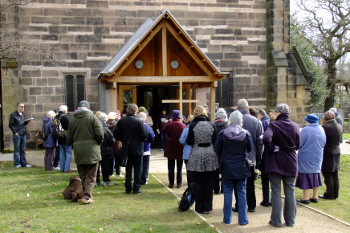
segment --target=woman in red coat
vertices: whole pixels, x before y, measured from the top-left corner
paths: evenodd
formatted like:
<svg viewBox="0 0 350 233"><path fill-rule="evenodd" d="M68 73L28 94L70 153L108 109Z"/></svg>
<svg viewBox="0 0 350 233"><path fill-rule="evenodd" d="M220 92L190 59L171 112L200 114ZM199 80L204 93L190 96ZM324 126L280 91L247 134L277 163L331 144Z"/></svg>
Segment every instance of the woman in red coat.
<svg viewBox="0 0 350 233"><path fill-rule="evenodd" d="M168 170L169 188L174 188L174 178L175 162L176 160L177 172L177 188L180 188L182 184L182 171L183 159L182 161L183 145L179 141L182 131L187 127L181 120L180 111L175 109L172 113L172 120L164 126L163 130L166 136L166 142L164 156L168 158Z"/></svg>

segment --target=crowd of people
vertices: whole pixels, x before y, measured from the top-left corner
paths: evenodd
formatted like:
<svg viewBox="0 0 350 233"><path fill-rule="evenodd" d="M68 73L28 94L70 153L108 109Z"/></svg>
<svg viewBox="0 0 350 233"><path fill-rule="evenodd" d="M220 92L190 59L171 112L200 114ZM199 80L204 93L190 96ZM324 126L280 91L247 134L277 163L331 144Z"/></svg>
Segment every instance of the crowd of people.
<svg viewBox="0 0 350 233"><path fill-rule="evenodd" d="M101 173L104 186L113 186L110 177L114 171L120 176L119 151L127 151L127 162L125 166L125 193L139 194L141 186L148 184L148 174L152 143L157 133L160 139L160 148L167 160L169 188L179 188L183 185L182 172L183 162L186 167L187 185L193 184L195 200L195 212L209 214L213 208L213 195L223 193L224 197L223 210L223 223L228 224L232 223L233 213L238 211L238 223L243 226L249 223L248 212L255 212L256 206L255 182L260 171L263 198L260 205L271 208L270 224L275 227L282 227L282 212L286 226L295 226L296 202L307 204L318 202L318 198L335 199L339 196L340 142L342 142L342 121L334 108L327 111L321 120L316 114L305 115L305 124L302 129L290 119L291 108L286 104L279 104L267 114L264 109L252 109L245 98L237 101L236 109L228 116L224 108L217 108L214 123L209 120L207 107L199 105L195 107L193 114L184 119L179 110L175 109L169 115L165 107L154 125L146 109L133 104L127 105L122 114L118 111L108 113L91 111L89 102L84 100L79 103L78 108L72 116L67 115L67 105L60 105L57 115L54 111L49 111L43 121L43 129L45 153L45 170L50 171L57 169L55 158L59 157L59 171L64 172L71 172L70 167L73 149L78 172L83 186L83 204L93 203L92 193L93 187L101 184L100 177ZM11 114L9 125L13 133L14 149L14 166L19 167L30 167L25 158L26 125L32 120L24 117L24 104L19 102L17 111ZM318 188L322 185L321 172L327 189L322 195L318 195ZM295 187L301 188L303 194L301 199L295 199ZM281 189L286 197L282 208ZM313 190L310 198L309 189ZM233 194L235 201L233 205Z"/></svg>

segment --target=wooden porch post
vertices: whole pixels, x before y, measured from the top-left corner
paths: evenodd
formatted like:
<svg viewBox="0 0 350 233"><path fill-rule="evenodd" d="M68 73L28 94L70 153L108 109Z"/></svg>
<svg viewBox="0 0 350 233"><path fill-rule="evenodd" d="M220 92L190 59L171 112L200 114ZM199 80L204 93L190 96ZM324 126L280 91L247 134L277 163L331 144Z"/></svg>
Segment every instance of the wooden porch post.
<svg viewBox="0 0 350 233"><path fill-rule="evenodd" d="M211 115L210 113L211 119L209 119L213 122L215 118L215 93L216 85L215 81L211 83L210 90L210 111Z"/></svg>

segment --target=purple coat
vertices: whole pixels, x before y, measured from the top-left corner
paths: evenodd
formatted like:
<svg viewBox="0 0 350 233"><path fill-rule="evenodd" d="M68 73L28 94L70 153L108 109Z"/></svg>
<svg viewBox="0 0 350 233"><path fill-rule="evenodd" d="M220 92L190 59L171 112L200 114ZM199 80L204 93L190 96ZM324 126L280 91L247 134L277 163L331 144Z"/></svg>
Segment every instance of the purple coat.
<svg viewBox="0 0 350 233"><path fill-rule="evenodd" d="M183 150L183 146L179 141L182 132L186 127L186 125L180 121L179 120L175 120L173 119L172 121L168 123L164 126L163 130L167 137L166 142L164 156L171 159L182 159Z"/></svg>
<svg viewBox="0 0 350 233"><path fill-rule="evenodd" d="M296 177L298 172L298 164L297 155L296 151L299 149L300 141L300 132L299 128L297 124L290 120L289 114L282 113L277 117L276 121L270 123L263 136L263 141L265 148L267 151L265 163L265 173L274 173L285 176Z"/></svg>

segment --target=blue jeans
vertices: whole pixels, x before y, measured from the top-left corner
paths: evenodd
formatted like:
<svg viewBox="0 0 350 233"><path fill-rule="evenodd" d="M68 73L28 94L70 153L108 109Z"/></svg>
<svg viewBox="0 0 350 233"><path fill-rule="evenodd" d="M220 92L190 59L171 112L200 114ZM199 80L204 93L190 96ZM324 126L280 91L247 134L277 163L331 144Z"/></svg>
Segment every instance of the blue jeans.
<svg viewBox="0 0 350 233"><path fill-rule="evenodd" d="M237 180L229 179L222 178L223 191L224 195L224 205L223 212L224 216L223 221L226 224L231 224L232 220L232 205L233 191L234 187L237 192L237 198L236 202L238 203L238 222L241 226L242 225L248 224L247 208L246 191L246 179L241 180Z"/></svg>
<svg viewBox="0 0 350 233"><path fill-rule="evenodd" d="M70 169L70 165L72 157L72 147L71 145L67 145L59 144L60 150L60 171L62 172L69 171Z"/></svg>
<svg viewBox="0 0 350 233"><path fill-rule="evenodd" d="M143 158L142 166L141 177L141 184L146 184L148 176L149 169L149 165L150 155L144 155Z"/></svg>
<svg viewBox="0 0 350 233"><path fill-rule="evenodd" d="M22 165L20 166L25 167L27 166L25 150L26 148L26 135L22 136L21 135L15 136L17 135L13 135L14 150L14 154L13 158L14 162L14 166Z"/></svg>

